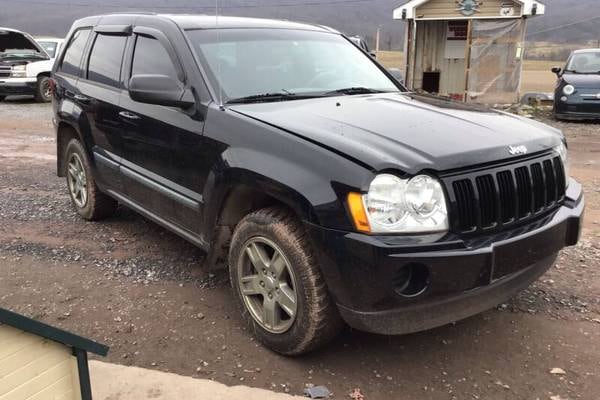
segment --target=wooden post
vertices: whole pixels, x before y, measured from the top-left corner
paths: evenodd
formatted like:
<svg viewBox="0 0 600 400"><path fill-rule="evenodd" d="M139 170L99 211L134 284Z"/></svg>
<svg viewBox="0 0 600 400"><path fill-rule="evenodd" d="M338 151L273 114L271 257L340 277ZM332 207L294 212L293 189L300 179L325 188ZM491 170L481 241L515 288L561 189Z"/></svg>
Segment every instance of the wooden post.
<svg viewBox="0 0 600 400"><path fill-rule="evenodd" d="M471 65L471 57L472 35L472 19L468 19L467 36L467 42L465 52L465 89L463 102L468 102L469 82L469 77Z"/></svg>
<svg viewBox="0 0 600 400"><path fill-rule="evenodd" d="M525 53L526 33L528 20L524 18L522 21L520 40L519 46L521 46L521 56L519 61L518 59L519 65L518 79L517 90L517 96L516 100L517 104L520 101L521 95L522 74L524 61L525 61Z"/></svg>

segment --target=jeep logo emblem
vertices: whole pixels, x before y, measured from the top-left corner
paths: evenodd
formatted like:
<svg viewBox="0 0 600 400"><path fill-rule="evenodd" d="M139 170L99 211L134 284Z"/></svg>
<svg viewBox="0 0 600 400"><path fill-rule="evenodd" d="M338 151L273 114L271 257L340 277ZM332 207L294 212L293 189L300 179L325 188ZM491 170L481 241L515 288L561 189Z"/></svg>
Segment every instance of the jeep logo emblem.
<svg viewBox="0 0 600 400"><path fill-rule="evenodd" d="M508 150L511 155L519 155L526 154L528 151L527 147L523 145L518 145L520 146L509 146Z"/></svg>

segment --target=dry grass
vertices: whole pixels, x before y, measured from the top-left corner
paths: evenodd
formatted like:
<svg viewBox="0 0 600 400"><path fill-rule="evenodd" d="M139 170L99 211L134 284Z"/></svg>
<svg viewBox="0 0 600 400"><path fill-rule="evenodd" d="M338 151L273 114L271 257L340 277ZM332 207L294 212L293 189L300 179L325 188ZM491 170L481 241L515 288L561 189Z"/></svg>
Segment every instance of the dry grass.
<svg viewBox="0 0 600 400"><path fill-rule="evenodd" d="M564 66L564 61L528 60L524 60L521 89L521 93L532 92L552 92L556 81L556 77L551 71L552 66ZM377 53L377 60L388 68L401 68L403 60L403 53L398 51L381 51Z"/></svg>
<svg viewBox="0 0 600 400"><path fill-rule="evenodd" d="M395 51L378 51L377 54L377 60L387 68L401 68L403 60L403 52Z"/></svg>

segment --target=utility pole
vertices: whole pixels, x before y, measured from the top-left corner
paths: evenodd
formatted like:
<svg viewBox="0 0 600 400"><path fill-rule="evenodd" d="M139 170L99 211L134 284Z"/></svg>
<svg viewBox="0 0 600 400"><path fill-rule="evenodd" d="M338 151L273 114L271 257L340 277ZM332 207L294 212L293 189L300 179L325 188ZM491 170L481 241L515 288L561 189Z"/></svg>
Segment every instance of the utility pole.
<svg viewBox="0 0 600 400"><path fill-rule="evenodd" d="M376 36L376 40L375 51L378 52L379 52L380 48L380 34L381 26L379 26L377 27Z"/></svg>

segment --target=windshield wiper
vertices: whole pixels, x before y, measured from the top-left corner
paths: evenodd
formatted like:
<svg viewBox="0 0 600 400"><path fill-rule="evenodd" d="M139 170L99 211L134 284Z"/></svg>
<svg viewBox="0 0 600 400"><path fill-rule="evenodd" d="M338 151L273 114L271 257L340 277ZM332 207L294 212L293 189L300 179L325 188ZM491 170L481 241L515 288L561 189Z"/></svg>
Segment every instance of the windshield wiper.
<svg viewBox="0 0 600 400"><path fill-rule="evenodd" d="M237 98L232 99L227 101L227 104L240 103L254 103L259 102L282 101L293 100L310 98L312 97L317 97L313 95L301 95L286 91L276 92L253 95Z"/></svg>
<svg viewBox="0 0 600 400"><path fill-rule="evenodd" d="M347 95L362 94L385 93L385 91L363 87L351 87L347 88L337 89L335 90L326 92L325 95L331 95L342 94Z"/></svg>

